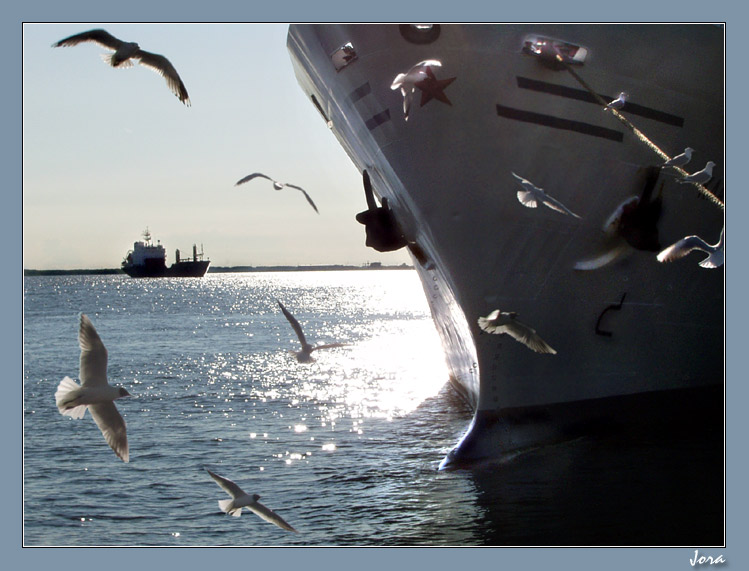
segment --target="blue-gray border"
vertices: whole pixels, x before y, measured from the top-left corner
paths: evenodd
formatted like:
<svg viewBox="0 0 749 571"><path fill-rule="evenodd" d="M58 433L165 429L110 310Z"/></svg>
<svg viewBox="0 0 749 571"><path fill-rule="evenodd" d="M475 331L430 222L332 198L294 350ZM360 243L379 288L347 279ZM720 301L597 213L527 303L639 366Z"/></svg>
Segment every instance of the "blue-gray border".
<svg viewBox="0 0 749 571"><path fill-rule="evenodd" d="M636 0L616 3L585 0L571 4L542 0L531 4L464 0L458 3L398 2L391 0L346 5L328 0L309 2L298 0L259 4L238 0L184 1L170 5L141 0L106 4L91 0L29 0L0 8L6 80L0 94L2 117L2 170L6 175L0 231L7 270L0 281L4 298L10 300L0 326L2 362L11 364L4 369L3 387L12 393L2 417L2 452L12 463L1 475L4 505L0 533L3 558L13 568L37 569L46 566L64 569L90 565L90 555L107 557L109 571L115 571L141 564L149 568L178 567L183 570L204 569L210 565L326 569L377 569L390 565L403 568L453 569L473 563L488 569L561 569L652 570L691 569L692 548L304 548L266 548L242 549L194 548L142 549L98 548L99 553L77 553L72 549L22 548L22 334L23 329L22 224L22 22L214 21L307 22L347 21L398 22L431 20L439 22L541 21L580 22L726 22L726 109L731 111L731 121L726 123L726 182L730 179L732 160L745 151L746 113L742 95L749 91L745 72L745 52L744 11L735 3L730 7ZM748 569L743 519L746 502L747 462L742 438L748 428L743 408L749 388L741 373L739 344L744 344L743 324L746 318L746 302L740 292L746 288L746 270L737 258L726 269L726 320L727 436L727 531L725 548L704 550L728 560L727 568ZM731 207L726 214L730 245L745 243L747 225L738 225L737 217L747 200L746 181L739 179L740 187L730 195ZM695 470L716 469L719 458L695 458Z"/></svg>

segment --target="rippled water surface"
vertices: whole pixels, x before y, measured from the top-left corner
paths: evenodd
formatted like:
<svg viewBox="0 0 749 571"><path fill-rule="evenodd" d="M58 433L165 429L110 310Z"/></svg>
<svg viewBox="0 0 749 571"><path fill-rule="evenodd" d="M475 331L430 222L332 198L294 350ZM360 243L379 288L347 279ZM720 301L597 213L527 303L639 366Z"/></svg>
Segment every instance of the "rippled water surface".
<svg viewBox="0 0 749 571"><path fill-rule="evenodd" d="M438 472L438 464L465 431L472 415L449 388L443 356L419 280L414 271L372 271L209 274L202 279L135 280L124 276L42 276L25 278L24 363L24 543L28 545L148 545L171 546L250 545L605 545L714 544L722 537L722 481L718 470L694 470L691 459L715 451L689 434L632 438L582 439L530 450L472 470ZM125 386L134 396L116 402L128 425L130 464L125 464L112 453L88 412L82 421L61 416L54 405L54 390L65 375L78 378L78 313L90 316L109 352L109 383ZM205 472L204 466L231 479L280 514L301 533L288 533L246 512L238 519L219 511L217 501L228 497ZM314 364L299 364L290 352L299 344L275 302L278 298L300 320L311 343L344 342L345 347L316 352ZM702 517L688 522L682 518L697 501Z"/></svg>
<svg viewBox="0 0 749 571"><path fill-rule="evenodd" d="M439 461L460 436L469 416L448 390L445 363L418 278L413 271L350 271L334 272L209 274L202 280L136 280L119 276L30 277L25 280L25 543L55 545L321 545L440 542L459 543L475 540L473 487L464 477L436 472ZM78 312L89 315L108 349L110 382L124 385L135 397L116 402L128 425L130 464L123 463L111 452L88 413L82 421L61 416L54 405L55 388L64 375L78 378ZM265 523L247 511L237 520L218 511L217 500L227 497L203 469L204 465L233 480L288 520L301 533L291 534ZM315 363L300 365L289 351L299 348L297 338L276 304L277 298L298 318L312 343L345 342L345 347L315 352ZM454 520L461 513L460 526L437 526L437 522Z"/></svg>

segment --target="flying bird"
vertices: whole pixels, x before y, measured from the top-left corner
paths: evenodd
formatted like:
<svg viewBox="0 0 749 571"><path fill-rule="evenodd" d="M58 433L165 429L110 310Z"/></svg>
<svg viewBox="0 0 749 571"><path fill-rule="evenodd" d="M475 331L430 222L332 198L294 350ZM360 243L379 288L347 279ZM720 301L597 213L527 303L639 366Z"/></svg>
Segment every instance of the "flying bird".
<svg viewBox="0 0 749 571"><path fill-rule="evenodd" d="M551 209L564 214L568 214L576 218L580 219L581 217L571 211L559 201L549 195L542 189L535 186L534 184L513 172L512 174L523 188L523 190L517 192L517 197L520 203L529 208L536 208L539 204L543 204Z"/></svg>
<svg viewBox="0 0 749 571"><path fill-rule="evenodd" d="M550 346L538 335L534 329L523 323L517 320L517 313L511 312L502 312L498 309L491 312L487 317L478 317L478 325L483 331L493 334L507 334L536 352L548 354L556 354L556 351Z"/></svg>
<svg viewBox="0 0 749 571"><path fill-rule="evenodd" d="M576 262L573 268L577 270L595 270L608 265L616 260L637 250L658 252L661 248L658 225L661 217L663 200L662 196L663 182L658 186L661 169L653 165L645 171L644 187L640 196L630 196L619 204L603 225L602 230L603 234L598 253L592 258Z"/></svg>
<svg viewBox="0 0 749 571"><path fill-rule="evenodd" d="M281 302L277 300L278 304L287 320L288 320L295 332L300 342L302 347L301 351L295 353L297 360L304 363L313 361L311 354L312 352L320 349L333 348L345 346L343 343L337 343L313 346L307 342L301 326L294 316L287 310Z"/></svg>
<svg viewBox="0 0 749 571"><path fill-rule="evenodd" d="M190 101L187 91L176 70L167 58L161 55L148 52L141 49L136 42L125 42L113 36L103 29L94 29L68 37L53 44L52 47L63 47L74 46L83 42L94 42L114 52L113 54L102 54L102 59L112 67L121 68L133 67L133 60L151 69L164 77L169 88L183 104L190 106Z"/></svg>
<svg viewBox="0 0 749 571"><path fill-rule="evenodd" d="M86 408L90 410L92 416L107 442L117 456L125 462L129 462L129 450L126 433L126 424L112 401L130 395L126 389L108 384L106 372L107 366L107 351L89 318L81 313L79 334L80 356L80 386L73 380L66 376L60 383L55 394L56 404L61 414L78 419L84 418Z"/></svg>
<svg viewBox="0 0 749 571"><path fill-rule="evenodd" d="M230 480L214 473L206 468L206 470L222 489L230 495L233 499L218 500L218 505L222 511L235 517L240 517L242 512L242 508L246 507L264 520L273 524L287 531L298 532L280 516L259 502L260 496L256 494L250 495L244 492L237 484Z"/></svg>
<svg viewBox="0 0 749 571"><path fill-rule="evenodd" d="M694 149L687 147L684 152L671 158L663 164L664 167L668 166L677 167L681 167L687 164L691 159Z"/></svg>
<svg viewBox="0 0 749 571"><path fill-rule="evenodd" d="M235 183L236 187L258 177L264 178L271 181L274 189L278 191L284 188L292 188L301 191L312 208L319 214L318 209L308 193L302 188L292 184L279 182L264 174L260 173L253 173L244 177Z"/></svg>
<svg viewBox="0 0 749 571"><path fill-rule="evenodd" d="M574 269L587 271L594 270L607 266L624 255L629 254L634 250L622 236L621 229L625 226L627 218L637 211L640 204L640 196L632 196L620 203L601 228L604 234L603 249L593 257L575 262Z"/></svg>
<svg viewBox="0 0 749 571"><path fill-rule="evenodd" d="M628 95L626 92L620 92L616 99L609 102L604 108L604 110L613 109L621 109L625 105Z"/></svg>
<svg viewBox="0 0 749 571"><path fill-rule="evenodd" d="M440 60L424 60L411 67L407 72L397 74L391 85L392 90L400 89L403 99L404 118L407 122L417 83L428 78L429 67L442 67Z"/></svg>
<svg viewBox="0 0 749 571"><path fill-rule="evenodd" d="M676 182L681 183L692 183L703 184L708 182L712 177L712 170L715 165L714 161L708 161L706 165L703 169L692 174L688 175L676 180Z"/></svg>
<svg viewBox="0 0 749 571"><path fill-rule="evenodd" d="M708 244L701 238L694 235L683 238L660 252L657 256L658 262L670 262L681 258L689 254L694 250L701 250L709 255L698 263L701 267L713 269L722 266L724 262L725 229L722 229L719 242L713 245Z"/></svg>

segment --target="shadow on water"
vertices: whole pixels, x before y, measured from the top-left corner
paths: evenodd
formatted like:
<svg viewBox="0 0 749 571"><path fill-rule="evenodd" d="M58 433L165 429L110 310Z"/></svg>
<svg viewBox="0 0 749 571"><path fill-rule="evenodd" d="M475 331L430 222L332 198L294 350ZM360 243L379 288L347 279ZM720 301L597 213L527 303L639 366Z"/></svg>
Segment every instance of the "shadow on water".
<svg viewBox="0 0 749 571"><path fill-rule="evenodd" d="M682 546L724 545L724 465L723 418L722 409L718 415L694 416L687 422L672 424L661 419L657 423L639 422L636 427L629 426L515 453L503 459L474 466L469 472L477 491L477 503L483 515L480 534L484 545Z"/></svg>

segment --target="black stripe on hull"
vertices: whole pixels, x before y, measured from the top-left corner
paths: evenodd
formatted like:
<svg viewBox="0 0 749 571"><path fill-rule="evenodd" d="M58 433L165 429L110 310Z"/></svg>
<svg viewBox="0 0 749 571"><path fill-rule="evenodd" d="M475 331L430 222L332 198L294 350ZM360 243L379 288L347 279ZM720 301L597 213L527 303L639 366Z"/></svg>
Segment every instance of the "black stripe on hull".
<svg viewBox="0 0 749 571"><path fill-rule="evenodd" d="M617 142L622 142L624 135L622 132L591 124L533 112L509 107L497 104L497 114L501 117L545 126L557 129L572 131L591 136L599 137Z"/></svg>
<svg viewBox="0 0 749 571"><path fill-rule="evenodd" d="M518 76L517 78L517 84L519 88L535 91L594 104L600 107L600 103L590 92L583 90ZM684 118L654 109L633 103L627 102L622 110L622 112L657 121L666 124L678 127L683 127L684 123ZM598 94L605 101L613 100L615 98L608 95Z"/></svg>

